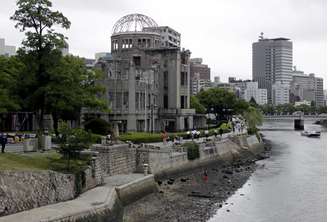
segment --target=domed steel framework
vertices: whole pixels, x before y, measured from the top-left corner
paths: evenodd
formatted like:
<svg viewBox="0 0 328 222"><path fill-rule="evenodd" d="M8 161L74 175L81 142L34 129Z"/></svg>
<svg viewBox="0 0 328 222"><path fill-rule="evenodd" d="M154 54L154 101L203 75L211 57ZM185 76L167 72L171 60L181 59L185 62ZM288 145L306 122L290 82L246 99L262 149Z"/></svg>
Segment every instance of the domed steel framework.
<svg viewBox="0 0 328 222"><path fill-rule="evenodd" d="M123 17L116 22L113 28L113 34L117 33L128 32L142 32L143 30L143 28L150 27L158 27L157 23L151 18L145 15L139 14L130 14Z"/></svg>

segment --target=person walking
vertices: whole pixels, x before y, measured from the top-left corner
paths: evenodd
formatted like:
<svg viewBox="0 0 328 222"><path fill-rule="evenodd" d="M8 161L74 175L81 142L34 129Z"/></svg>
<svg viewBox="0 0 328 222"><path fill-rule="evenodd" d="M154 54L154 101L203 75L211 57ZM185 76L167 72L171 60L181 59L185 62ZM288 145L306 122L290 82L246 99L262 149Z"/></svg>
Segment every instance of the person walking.
<svg viewBox="0 0 328 222"><path fill-rule="evenodd" d="M219 130L220 137L222 140L223 131L222 127L221 129L220 127Z"/></svg>
<svg viewBox="0 0 328 222"><path fill-rule="evenodd" d="M231 125L232 125L232 129L234 135L235 132L235 122L233 121Z"/></svg>
<svg viewBox="0 0 328 222"><path fill-rule="evenodd" d="M217 129L214 129L214 135L216 139L218 134L218 133Z"/></svg>
<svg viewBox="0 0 328 222"><path fill-rule="evenodd" d="M207 128L204 132L206 140L207 141L209 136L209 132Z"/></svg>
<svg viewBox="0 0 328 222"><path fill-rule="evenodd" d="M196 129L193 129L191 133L192 141L193 141L196 136L197 132Z"/></svg>
<svg viewBox="0 0 328 222"><path fill-rule="evenodd" d="M168 136L166 131L164 131L166 130L162 131L161 135L164 146L165 145L167 144L167 140Z"/></svg>
<svg viewBox="0 0 328 222"><path fill-rule="evenodd" d="M208 181L208 173L206 169L205 169L203 173L203 179L206 184Z"/></svg>
<svg viewBox="0 0 328 222"><path fill-rule="evenodd" d="M0 138L1 148L1 152L4 153L5 151L5 147L7 143L7 136L3 133L1 133Z"/></svg>

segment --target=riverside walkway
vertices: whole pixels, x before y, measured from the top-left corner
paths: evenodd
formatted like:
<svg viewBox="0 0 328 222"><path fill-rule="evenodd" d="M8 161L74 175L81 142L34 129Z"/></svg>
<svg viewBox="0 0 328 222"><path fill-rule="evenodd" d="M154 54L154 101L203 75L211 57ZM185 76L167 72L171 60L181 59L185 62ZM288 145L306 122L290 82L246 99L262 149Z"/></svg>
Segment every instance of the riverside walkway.
<svg viewBox="0 0 328 222"><path fill-rule="evenodd" d="M152 175L145 176L142 174L125 174L123 175L118 175L107 177L105 178L104 185L99 186L84 193L75 199L69 201L61 202L33 209L2 217L0 217L0 222L11 222L15 221L34 222L51 222L67 220L69 218L89 215L103 209L112 209L118 197L116 189L133 183L132 187L142 181L149 179L154 180ZM157 146L161 149L169 148L173 143L169 143L165 144L161 143L150 143L149 145ZM241 134L247 132L245 131L238 133L229 133L223 134L221 139L225 141L229 136ZM206 140L203 136L202 138L194 139L194 141L201 142ZM186 139L183 142L193 141L190 139ZM215 137L210 135L209 139L213 139Z"/></svg>
<svg viewBox="0 0 328 222"><path fill-rule="evenodd" d="M146 178L143 174L126 174L124 175L118 175L112 176L105 178L104 185L97 187L86 192L82 194L77 198L72 200L49 205L37 208L2 217L0 217L0 222L41 222L60 221L66 218L71 217L75 215L83 215L101 208L107 208L111 209L115 203L116 197L116 193L115 188L126 184ZM150 175L146 177L152 176Z"/></svg>

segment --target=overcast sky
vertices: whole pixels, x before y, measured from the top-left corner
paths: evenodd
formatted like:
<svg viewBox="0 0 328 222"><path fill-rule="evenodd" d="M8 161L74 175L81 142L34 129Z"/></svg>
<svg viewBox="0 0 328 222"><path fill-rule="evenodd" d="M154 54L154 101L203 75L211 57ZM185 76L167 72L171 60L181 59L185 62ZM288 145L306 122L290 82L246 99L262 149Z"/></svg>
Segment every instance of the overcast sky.
<svg viewBox="0 0 328 222"><path fill-rule="evenodd" d="M189 49L192 53L192 57L202 57L204 63L210 65L212 78L219 75L222 80L226 81L229 75L244 79L251 79L252 71L252 42L257 41L260 32L264 32L264 36L270 38L283 37L290 38L293 42L293 64L306 73L313 73L326 79L327 63L327 9L326 0L201 0L166 0L160 1L156 0L53 0L53 6L64 14L72 23L70 30L64 32L69 39L70 52L81 57L93 58L96 52L110 51L110 38L113 26L118 19L125 15L132 13L140 13L151 17L160 25L169 26L182 34L182 47ZM14 22L8 19L15 11L15 0L0 0L0 37L6 38L6 44L19 46L24 35L14 28Z"/></svg>

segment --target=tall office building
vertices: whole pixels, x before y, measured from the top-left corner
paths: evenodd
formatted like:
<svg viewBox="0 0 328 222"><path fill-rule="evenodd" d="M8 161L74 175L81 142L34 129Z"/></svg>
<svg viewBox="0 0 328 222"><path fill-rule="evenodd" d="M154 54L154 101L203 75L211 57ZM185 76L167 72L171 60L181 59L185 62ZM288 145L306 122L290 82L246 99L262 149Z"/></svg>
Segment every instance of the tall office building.
<svg viewBox="0 0 328 222"><path fill-rule="evenodd" d="M200 92L201 88L205 90L211 87L210 73L210 69L207 64L202 64L202 58L194 58L190 59L190 86L191 84L190 91L191 95L195 95Z"/></svg>
<svg viewBox="0 0 328 222"><path fill-rule="evenodd" d="M0 55L9 56L14 56L16 53L16 47L14 46L10 46L5 44L5 39L1 38L0 39Z"/></svg>
<svg viewBox="0 0 328 222"><path fill-rule="evenodd" d="M272 104L277 105L281 105L290 103L289 102L289 91L290 89L289 84L284 83L280 82L277 82L272 85Z"/></svg>
<svg viewBox="0 0 328 222"><path fill-rule="evenodd" d="M228 80L229 84L233 86L234 87L238 97L244 99L245 95L244 94L247 87L247 82L251 82L251 80L245 80L237 79L234 77L229 77Z"/></svg>
<svg viewBox="0 0 328 222"><path fill-rule="evenodd" d="M220 77L219 76L215 76L214 79L214 83L216 84L220 83Z"/></svg>
<svg viewBox="0 0 328 222"><path fill-rule="evenodd" d="M317 107L324 106L325 104L324 92L323 85L323 78L318 77L314 77L314 74L308 74L313 78L314 78L315 97L315 104Z"/></svg>
<svg viewBox="0 0 328 222"><path fill-rule="evenodd" d="M256 82L245 82L246 86L246 88L243 95L245 100L249 102L252 98L254 98L257 104L262 105L267 104L267 90L265 89L259 89L258 87L258 83Z"/></svg>
<svg viewBox="0 0 328 222"><path fill-rule="evenodd" d="M304 74L304 72L300 71L295 68L292 73L292 81L290 85L290 90L291 98L294 100L291 102L305 101L314 102L317 107L322 106L324 106L325 101L324 103L323 82L323 78L317 77L312 73L308 75Z"/></svg>
<svg viewBox="0 0 328 222"><path fill-rule="evenodd" d="M286 88L290 83L292 79L291 74L292 70L293 50L293 46L291 41L287 38L277 38L269 39L263 37L263 33L260 34L258 42L253 43L252 47L253 49L253 62L252 66L253 70L253 81L257 81L259 85L259 88L267 89L268 95L268 103L273 103L273 95L272 86L276 83L275 90L279 91L277 87L282 87L281 90L285 92Z"/></svg>

